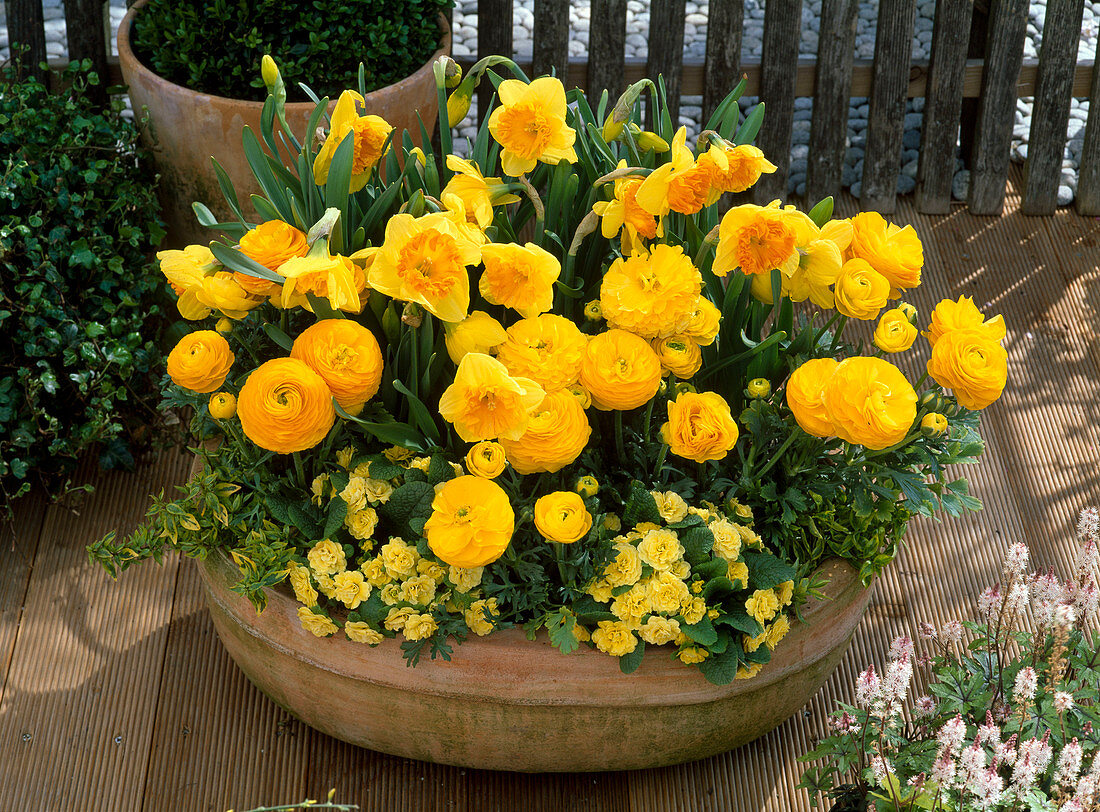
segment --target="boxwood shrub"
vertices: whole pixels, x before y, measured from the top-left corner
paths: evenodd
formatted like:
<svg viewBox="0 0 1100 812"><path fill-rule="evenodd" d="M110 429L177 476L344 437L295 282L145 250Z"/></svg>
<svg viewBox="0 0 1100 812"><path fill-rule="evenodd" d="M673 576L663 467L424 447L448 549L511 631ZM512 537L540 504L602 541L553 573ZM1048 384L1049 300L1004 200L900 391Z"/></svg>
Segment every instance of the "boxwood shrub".
<svg viewBox="0 0 1100 812"><path fill-rule="evenodd" d="M289 100L305 101L296 83L306 82L316 93L334 98L341 90L358 87L358 65L363 62L367 92L394 83L412 74L430 58L440 44L439 13L452 6L452 0L300 0L153 0L136 16L131 40L136 57L159 76L196 91L231 98L262 101L266 95L259 73L260 59L266 52L276 60L287 84Z"/></svg>
<svg viewBox="0 0 1100 812"><path fill-rule="evenodd" d="M91 106L87 89L100 81L87 67L72 64L62 77L64 92L52 93L36 80L16 81L9 68L0 73L0 495L0 520L11 515L10 502L38 480L57 486L82 452L96 444L104 466L132 463L131 440L156 422L156 386L162 355L157 340L162 317L163 280L150 261L163 235L152 173L139 147L136 126L121 115L121 101L107 111Z"/></svg>

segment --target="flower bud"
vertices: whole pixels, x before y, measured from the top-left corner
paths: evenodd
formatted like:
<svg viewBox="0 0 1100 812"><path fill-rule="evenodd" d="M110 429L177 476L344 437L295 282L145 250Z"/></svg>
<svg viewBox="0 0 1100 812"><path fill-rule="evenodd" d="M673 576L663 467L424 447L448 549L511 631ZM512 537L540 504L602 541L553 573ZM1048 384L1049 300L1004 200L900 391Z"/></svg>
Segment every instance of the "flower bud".
<svg viewBox="0 0 1100 812"><path fill-rule="evenodd" d="M584 498L589 498L595 496L599 490L599 484L595 477L589 475L580 477L576 482L575 487L576 492Z"/></svg>
<svg viewBox="0 0 1100 812"><path fill-rule="evenodd" d="M222 317L216 322L215 329L218 333L225 334L231 333L233 329L233 325L231 320L225 317Z"/></svg>
<svg viewBox="0 0 1100 812"><path fill-rule="evenodd" d="M765 378L754 378L747 383L747 393L750 398L767 398L771 393L771 388L770 381Z"/></svg>
<svg viewBox="0 0 1100 812"><path fill-rule="evenodd" d="M261 74L266 87L270 89L275 87L280 77L279 70L273 58L269 55L265 54L262 58L261 65Z"/></svg>
<svg viewBox="0 0 1100 812"><path fill-rule="evenodd" d="M911 304L904 302L902 302L897 305L896 309L900 310L912 324L916 325L917 315L917 309Z"/></svg>
<svg viewBox="0 0 1100 812"><path fill-rule="evenodd" d="M921 422L921 433L927 437L936 437L941 435L948 429L948 422L946 417L942 413L932 412L924 416Z"/></svg>
<svg viewBox="0 0 1100 812"><path fill-rule="evenodd" d="M650 152L661 153L668 152L670 148L668 142L653 132L647 131L642 131L637 137L637 143L639 148L646 152Z"/></svg>
<svg viewBox="0 0 1100 812"><path fill-rule="evenodd" d="M589 302L585 305L584 314L586 320L595 322L603 319L602 306L598 299Z"/></svg>
<svg viewBox="0 0 1100 812"><path fill-rule="evenodd" d="M415 329L420 327L424 318L424 311L415 303L411 302L407 302L404 307L401 317L401 321L407 325Z"/></svg>
<svg viewBox="0 0 1100 812"><path fill-rule="evenodd" d="M463 74L462 67L458 63L448 56L443 56L441 59L443 65L445 81L445 87L452 90L458 86L462 78Z"/></svg>
<svg viewBox="0 0 1100 812"><path fill-rule="evenodd" d="M674 393L678 396L685 393L696 393L697 391L694 385L683 381L678 381L672 388Z"/></svg>
<svg viewBox="0 0 1100 812"><path fill-rule="evenodd" d="M624 127L624 123L616 120L613 115L609 115L605 120L602 130L602 136L605 142L610 143L620 136Z"/></svg>
<svg viewBox="0 0 1100 812"><path fill-rule="evenodd" d="M463 120L469 112L473 95L474 85L468 76L455 89L447 100L447 113L449 125L453 127Z"/></svg>
<svg viewBox="0 0 1100 812"><path fill-rule="evenodd" d="M236 397L232 393L224 392L219 392L211 396L209 403L209 411L212 418L219 420L223 420L230 419L236 415L237 403Z"/></svg>

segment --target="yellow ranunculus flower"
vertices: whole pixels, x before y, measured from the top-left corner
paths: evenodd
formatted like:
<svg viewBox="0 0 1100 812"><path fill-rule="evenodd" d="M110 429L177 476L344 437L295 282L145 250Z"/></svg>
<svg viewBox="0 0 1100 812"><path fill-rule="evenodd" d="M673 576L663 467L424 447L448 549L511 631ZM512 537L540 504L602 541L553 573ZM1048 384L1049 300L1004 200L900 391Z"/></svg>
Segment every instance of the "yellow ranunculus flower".
<svg viewBox="0 0 1100 812"><path fill-rule="evenodd" d="M572 491L558 491L539 497L534 506L534 520L536 528L547 540L565 544L571 544L587 536L591 529L593 520L580 495Z"/></svg>
<svg viewBox="0 0 1100 812"><path fill-rule="evenodd" d="M392 298L417 303L445 322L460 322L466 317L470 299L468 266L475 265L481 260L481 247L469 240L446 213L431 213L418 218L408 214L396 214L386 224L385 238L368 271L368 281L371 287Z"/></svg>
<svg viewBox="0 0 1100 812"><path fill-rule="evenodd" d="M874 320L887 304L890 292L890 282L863 259L851 259L844 264L836 281L834 291L836 309L843 315L862 320Z"/></svg>
<svg viewBox="0 0 1100 812"><path fill-rule="evenodd" d="M575 488L576 492L585 498L593 497L599 493L599 482L594 476L586 475L576 479Z"/></svg>
<svg viewBox="0 0 1100 812"><path fill-rule="evenodd" d="M559 315L546 313L532 319L522 319L507 329L505 339L497 348L497 357L507 368L511 375L529 378L539 384L547 392L557 391L575 384L579 379L581 361L589 338L579 330L574 322Z"/></svg>
<svg viewBox="0 0 1100 812"><path fill-rule="evenodd" d="M580 382L591 395L594 407L604 411L633 409L642 406L655 395L661 382L662 370L659 358L646 341L636 334L619 329L611 329L592 338L588 343L581 365Z"/></svg>
<svg viewBox="0 0 1100 812"><path fill-rule="evenodd" d="M974 304L972 297L960 297L957 301L943 300L934 309L928 329L924 334L933 347L944 334L956 330L976 329L981 331L986 338L996 342L1002 341L1006 336L1006 329L1003 317L999 315L987 320Z"/></svg>
<svg viewBox="0 0 1100 812"><path fill-rule="evenodd" d="M670 160L654 169L645 179L637 191L636 199L643 209L656 216L663 217L672 211L687 215L695 214L706 204L711 186L711 173L708 167L697 165L690 150L686 145L686 127L681 127L674 136L671 146Z"/></svg>
<svg viewBox="0 0 1100 812"><path fill-rule="evenodd" d="M896 308L886 311L881 317L873 337L873 342L878 348L887 353L897 353L910 349L917 336L917 329L902 310Z"/></svg>
<svg viewBox="0 0 1100 812"><path fill-rule="evenodd" d="M345 623L344 628L345 633L349 640L375 646L382 642L384 635L380 632L370 627L368 623L361 621L350 621Z"/></svg>
<svg viewBox="0 0 1100 812"><path fill-rule="evenodd" d="M927 371L941 386L952 389L960 405L968 409L977 410L984 409L999 398L1007 382L1007 353L997 340L991 338L989 329L974 328L952 330L942 335L933 347L932 356L927 363Z"/></svg>
<svg viewBox="0 0 1100 812"><path fill-rule="evenodd" d="M456 155L447 155L446 167L455 173L441 192L441 199L450 194L458 195L463 202L466 214L483 230L489 227L493 220L493 207L520 201L519 197L508 192L502 179L493 177L485 178L475 164Z"/></svg>
<svg viewBox="0 0 1100 812"><path fill-rule="evenodd" d="M933 412L927 414L922 418L921 425L921 431L926 436L934 437L942 435L948 428L948 420L944 414Z"/></svg>
<svg viewBox="0 0 1100 812"><path fill-rule="evenodd" d="M273 220L262 223L242 236L239 242L239 248L242 253L273 272L278 272L283 263L292 258L304 256L308 253L307 235L300 230L280 220ZM236 271L234 278L246 291L254 295L266 297L278 292L279 284Z"/></svg>
<svg viewBox="0 0 1100 812"><path fill-rule="evenodd" d="M593 204L593 210L601 219L601 233L609 241L619 234L622 252L626 257L644 250L643 239L656 239L658 222L656 217L641 206L635 197L644 180L642 176L626 176L615 180L613 186L613 198L609 201L599 201ZM619 160L618 169L626 169L626 160Z"/></svg>
<svg viewBox="0 0 1100 812"><path fill-rule="evenodd" d="M669 445L669 449L673 454L701 463L706 461L723 459L736 444L739 434L737 426L731 415L730 407L720 395L710 392L699 393L685 392L667 404L668 421L661 426L662 441Z"/></svg>
<svg viewBox="0 0 1100 812"><path fill-rule="evenodd" d="M383 371L383 359L377 339L369 329L350 319L324 319L308 327L294 341L290 356L303 362L324 379L339 405L346 410L356 407L371 399L379 389Z"/></svg>
<svg viewBox="0 0 1100 812"><path fill-rule="evenodd" d="M350 185L350 192L357 192L365 186L372 170L384 154L384 147L393 127L378 115L359 116L357 108L366 106L363 97L355 91L347 90L342 93L338 99L331 118L331 127L326 139L314 160L313 171L315 182L319 185L326 185L330 166L337 148L350 133L354 140L354 152Z"/></svg>
<svg viewBox="0 0 1100 812"><path fill-rule="evenodd" d="M591 428L583 408L579 401L567 390L559 390L545 395L540 404L530 411L526 431L516 440L501 437L500 443L507 455L507 459L518 473L525 475L538 472L555 472L576 460L586 446L591 435Z"/></svg>
<svg viewBox="0 0 1100 812"><path fill-rule="evenodd" d="M719 241L712 269L716 275L725 276L737 267L746 275L769 275L773 269L779 269L783 278L789 278L798 270L800 259L799 246L807 245L813 239L815 227L806 215L791 208L780 208L778 200L765 207L749 204L733 207L723 216L719 228Z"/></svg>
<svg viewBox="0 0 1100 812"><path fill-rule="evenodd" d="M839 363L822 392L821 398L836 435L850 443L863 445L874 450L881 450L902 441L915 421L917 396L907 378L896 366L882 359L871 357L853 357Z"/></svg>
<svg viewBox="0 0 1100 812"><path fill-rule="evenodd" d="M920 284L923 261L923 250L919 237L910 225L902 227L889 223L877 212L863 212L851 218L853 234L845 259L856 258L867 260L876 271L887 279L891 287L890 298L897 298L902 290L914 288Z"/></svg>
<svg viewBox="0 0 1100 812"><path fill-rule="evenodd" d="M786 400L799 426L810 435L824 438L836 434L822 399L822 392L839 363L830 357L806 361L792 373L786 387Z"/></svg>
<svg viewBox="0 0 1100 812"><path fill-rule="evenodd" d="M705 296L701 296L697 299L693 315L682 333L701 346L709 346L714 342L720 330L721 312L718 307Z"/></svg>
<svg viewBox="0 0 1100 812"><path fill-rule="evenodd" d="M622 621L599 621L597 629L592 632L591 637L592 641L599 650L612 656L621 656L631 653L637 647L637 639L631 630Z"/></svg>
<svg viewBox="0 0 1100 812"><path fill-rule="evenodd" d="M507 462L504 448L500 444L490 441L481 441L474 445L468 452L465 458L466 467L470 474L493 480L504 471Z"/></svg>
<svg viewBox="0 0 1100 812"><path fill-rule="evenodd" d="M600 290L601 311L611 327L628 330L649 339L666 337L685 331L693 319L702 287L701 275L680 247L659 244L648 254L643 253L615 260L604 275Z"/></svg>
<svg viewBox="0 0 1100 812"><path fill-rule="evenodd" d="M212 418L220 420L231 419L236 413L236 397L232 393L226 392L220 392L211 396L208 408Z"/></svg>
<svg viewBox="0 0 1100 812"><path fill-rule="evenodd" d="M300 621L304 629L317 637L326 637L331 635L336 632L338 627L329 618L319 614L315 614L311 609L305 606L300 606L297 612Z"/></svg>
<svg viewBox="0 0 1100 812"><path fill-rule="evenodd" d="M491 243L483 246L481 251L484 269L479 282L480 293L489 303L509 307L518 312L525 318L532 318L549 310L553 306L554 284L561 273L561 265L555 256L531 242L524 245Z"/></svg>
<svg viewBox="0 0 1100 812"><path fill-rule="evenodd" d="M663 369L682 380L690 379L698 372L702 364L702 355L699 346L689 338L684 335L675 335L666 338L654 339L651 344L659 359Z"/></svg>
<svg viewBox="0 0 1100 812"><path fill-rule="evenodd" d="M457 365L467 353L473 352L487 354L493 352L507 337L505 330L497 320L483 311L473 311L464 319L456 323L445 323L445 344L450 358Z"/></svg>
<svg viewBox="0 0 1100 812"><path fill-rule="evenodd" d="M267 361L250 374L240 392L238 403L238 414L245 436L261 448L279 453L290 453L311 448L323 440L335 421L335 412L332 402L332 394L324 380L303 362L292 358L278 358Z"/></svg>
<svg viewBox="0 0 1100 812"><path fill-rule="evenodd" d="M515 177L531 172L539 161L551 165L564 161L574 163L578 160L573 145L576 139L576 132L566 124L567 108L564 87L559 79L552 77L540 77L529 84L513 79L502 81L497 89L500 105L492 111L488 124L491 135L502 147L501 164L505 174Z"/></svg>
<svg viewBox="0 0 1100 812"><path fill-rule="evenodd" d="M466 568L484 566L498 559L509 544L514 528L515 516L506 492L493 481L470 475L446 481L436 492L432 504L432 514L424 526L424 535L432 552L440 559L450 565Z"/></svg>
<svg viewBox="0 0 1100 812"><path fill-rule="evenodd" d="M502 363L490 356L478 353L467 353L459 364L454 381L443 393L439 402L439 414L454 426L456 431L466 443L492 439L519 439L527 429L530 411L542 401L545 393L535 382L525 378L513 378Z"/></svg>
<svg viewBox="0 0 1100 812"><path fill-rule="evenodd" d="M174 383L186 389L201 394L207 394L215 391L224 383L235 359L226 339L214 330L201 330L186 335L180 340L169 354L167 361L167 371Z"/></svg>

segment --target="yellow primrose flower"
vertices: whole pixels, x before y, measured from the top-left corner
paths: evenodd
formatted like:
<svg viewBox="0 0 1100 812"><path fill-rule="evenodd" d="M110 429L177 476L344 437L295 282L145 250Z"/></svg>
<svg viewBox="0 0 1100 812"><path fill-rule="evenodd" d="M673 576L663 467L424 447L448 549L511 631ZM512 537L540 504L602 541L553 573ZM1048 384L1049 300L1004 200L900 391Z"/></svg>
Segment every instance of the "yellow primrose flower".
<svg viewBox="0 0 1100 812"><path fill-rule="evenodd" d="M637 639L631 630L622 621L598 621L598 628L590 634L592 641L599 650L612 656L621 656L631 653L637 647Z"/></svg>
<svg viewBox="0 0 1100 812"><path fill-rule="evenodd" d="M687 665L701 663L709 656L709 651L701 647L693 646L681 650L677 655L681 662Z"/></svg>
<svg viewBox="0 0 1100 812"><path fill-rule="evenodd" d="M384 153L384 147L393 127L380 117L375 115L360 116L357 109L366 106L363 97L355 91L347 90L342 93L338 99L331 118L331 127L325 141L314 160L313 173L317 185L324 185L327 181L330 166L337 147L350 133L354 140L354 152L350 191L357 192L365 186L372 170Z"/></svg>
<svg viewBox="0 0 1100 812"><path fill-rule="evenodd" d="M465 319L454 323L445 322L445 343L449 356L457 366L465 355L472 352L486 354L494 352L507 338L505 330L499 321L483 311L472 311Z"/></svg>
<svg viewBox="0 0 1100 812"><path fill-rule="evenodd" d="M464 613L464 618L470 630L479 636L484 636L490 633L494 627L493 619L500 615L496 597L474 601Z"/></svg>
<svg viewBox="0 0 1100 812"><path fill-rule="evenodd" d="M757 589L745 602L745 608L748 614L762 624L772 619L777 613L780 607L779 598L772 589L762 590Z"/></svg>
<svg viewBox="0 0 1100 812"><path fill-rule="evenodd" d="M774 201L766 207L748 204L731 208L722 219L719 228L719 241L712 269L716 275L725 276L732 270L739 267L745 275L769 275L773 269L779 269L783 277L790 278L798 270L800 259L799 246L807 245L814 235L814 223L805 215L792 208L780 208L779 201Z"/></svg>
<svg viewBox="0 0 1100 812"><path fill-rule="evenodd" d="M432 504L432 513L424 527L424 536L433 553L440 559L450 565L466 568L480 567L496 561L508 546L514 530L515 515L506 492L493 481L474 476L466 475L446 482L436 491Z"/></svg>
<svg viewBox="0 0 1100 812"><path fill-rule="evenodd" d="M686 502L680 495L673 491L662 492L656 491L650 491L657 505L658 511L663 521L670 523L675 523L683 520L688 514L688 506Z"/></svg>
<svg viewBox="0 0 1100 812"><path fill-rule="evenodd" d="M686 145L686 127L681 127L675 135L671 147L670 160L655 169L645 179L636 193L637 202L645 211L663 218L670 210L689 215L698 212L706 202L710 189L710 174L706 166L697 166L691 151Z"/></svg>
<svg viewBox="0 0 1100 812"><path fill-rule="evenodd" d="M667 618L652 614L639 629L638 634L647 644L656 645L663 645L673 642L680 633L680 624L676 618Z"/></svg>
<svg viewBox="0 0 1100 812"><path fill-rule="evenodd" d="M561 272L561 265L554 255L531 242L524 244L486 244L481 251L484 268L479 284L480 293L489 303L509 307L518 312L525 318L533 318L551 309L553 304L554 286Z"/></svg>
<svg viewBox="0 0 1100 812"><path fill-rule="evenodd" d="M317 637L326 637L331 635L337 631L337 626L329 618L319 614L315 614L312 609L305 606L300 606L297 612L300 621L304 629Z"/></svg>
<svg viewBox="0 0 1100 812"><path fill-rule="evenodd" d="M920 284L923 261L923 249L920 239L910 224L902 227L889 223L878 212L863 212L851 218L853 234L845 259L858 258L869 262L874 269L889 281L891 288L890 298L898 298L903 290L916 287Z"/></svg>
<svg viewBox="0 0 1100 812"><path fill-rule="evenodd" d="M644 250L642 239L654 239L657 235L658 219L638 203L637 194L644 180L642 176L626 176L615 180L613 186L613 198L609 201L599 201L593 204L593 210L601 219L601 233L609 241L619 234L623 254L628 256ZM626 161L621 159L617 168L626 169Z"/></svg>
<svg viewBox="0 0 1100 812"><path fill-rule="evenodd" d="M484 572L484 567L463 568L450 565L447 573L447 577L457 593L467 593L481 584Z"/></svg>
<svg viewBox="0 0 1100 812"><path fill-rule="evenodd" d="M466 317L470 296L467 266L475 265L481 260L481 248L465 237L448 215L441 213L431 213L418 218L408 214L397 214L388 221L383 244L368 271L368 280L371 287L392 298L417 303L445 322L460 322Z"/></svg>
<svg viewBox="0 0 1100 812"><path fill-rule="evenodd" d="M580 366L588 340L573 321L555 314L545 313L535 318L522 319L507 329L504 340L496 348L498 360L504 364L511 375L529 378L537 383L547 392L557 391L577 383L580 373Z"/></svg>
<svg viewBox="0 0 1100 812"><path fill-rule="evenodd" d="M384 635L380 632L371 628L368 623L361 621L348 621L344 626L345 633L349 640L375 646L382 642Z"/></svg>
<svg viewBox="0 0 1100 812"><path fill-rule="evenodd" d="M485 354L468 353L459 364L454 381L443 393L439 402L439 414L454 426L456 431L466 443L501 438L513 440L520 438L527 429L529 412L541 403L545 393L535 382L525 378L513 378L501 362Z"/></svg>
<svg viewBox="0 0 1100 812"><path fill-rule="evenodd" d="M501 164L505 174L516 177L532 171L539 161L551 165L564 161L575 163L578 158L573 147L576 137L576 132L565 123L567 109L564 87L559 79L552 77L541 77L528 84L515 79L502 81L497 90L500 104L490 115L488 126L493 137L502 147Z"/></svg>
<svg viewBox="0 0 1100 812"><path fill-rule="evenodd" d="M624 542L618 542L613 545L617 556L604 568L603 579L610 588L636 584L640 578L642 573L642 560L635 545Z"/></svg>
<svg viewBox="0 0 1100 812"><path fill-rule="evenodd" d="M312 585L308 568L302 565L291 565L288 571L288 578L297 600L308 608L317 605L318 594Z"/></svg>
<svg viewBox="0 0 1100 812"><path fill-rule="evenodd" d="M355 609L370 596L372 586L366 582L362 573L356 569L338 573L333 576L334 588L334 599L340 601L349 609Z"/></svg>
<svg viewBox="0 0 1100 812"><path fill-rule="evenodd" d="M648 339L664 338L684 331L694 317L702 284L701 275L680 247L658 244L651 253L616 259L604 274L600 289L600 300L602 312L610 327L627 330Z"/></svg>
<svg viewBox="0 0 1100 812"><path fill-rule="evenodd" d="M677 561L683 560L684 550L675 531L661 528L647 530L639 543L637 548L641 561L657 571L669 571Z"/></svg>
<svg viewBox="0 0 1100 812"><path fill-rule="evenodd" d="M448 155L446 163L447 168L456 173L441 192L441 200L450 193L458 196L463 202L466 214L483 230L492 224L494 206L518 202L521 198L508 192L503 181L499 178L487 178L483 176L477 166L471 162L455 155Z"/></svg>

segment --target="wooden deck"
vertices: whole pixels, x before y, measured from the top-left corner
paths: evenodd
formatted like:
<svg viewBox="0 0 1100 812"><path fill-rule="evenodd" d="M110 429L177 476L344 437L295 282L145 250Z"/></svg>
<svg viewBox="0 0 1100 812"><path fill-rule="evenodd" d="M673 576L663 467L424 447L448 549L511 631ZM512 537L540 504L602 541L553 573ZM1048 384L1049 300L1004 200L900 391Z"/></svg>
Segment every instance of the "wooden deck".
<svg viewBox="0 0 1100 812"><path fill-rule="evenodd" d="M1016 213L1017 189L1009 188L1009 211L1001 218L976 218L961 210L945 217L922 217L906 202L893 220L913 223L925 241L927 279L914 301L925 317L939 295L973 295L980 307L1006 316L1011 384L1002 399L987 411L984 432L989 447L982 464L965 472L986 510L968 519L914 526L906 549L878 583L872 606L840 670L799 716L753 745L705 761L653 771L556 776L513 775L435 766L361 750L313 732L277 708L250 685L222 650L205 611L192 564L175 560L131 569L116 583L86 561L84 544L111 528L131 529L144 513L148 493L183 481L190 462L183 454L167 453L133 474L100 474L90 466L80 473L97 488L77 514L32 495L17 505L16 538L0 545L0 810L227 810L320 797L336 786L339 798L368 810L674 810L804 810L810 799L794 787L800 769L795 760L823 730L826 709L839 697L847 697L856 675L869 661L880 663L893 635L913 631L918 620L941 622L970 611L977 592L995 578L1001 553L1011 541L1026 540L1037 565L1067 571L1074 554L1073 530L1078 509L1100 500L1100 222L1066 213L1031 220Z"/></svg>

